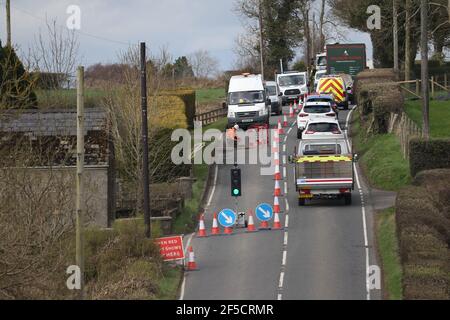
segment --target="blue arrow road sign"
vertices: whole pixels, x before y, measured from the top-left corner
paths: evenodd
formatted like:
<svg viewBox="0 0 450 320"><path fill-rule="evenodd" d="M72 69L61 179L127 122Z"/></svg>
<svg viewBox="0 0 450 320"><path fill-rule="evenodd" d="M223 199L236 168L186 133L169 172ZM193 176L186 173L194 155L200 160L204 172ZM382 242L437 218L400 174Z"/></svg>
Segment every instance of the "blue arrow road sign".
<svg viewBox="0 0 450 320"><path fill-rule="evenodd" d="M236 213L233 210L229 209L225 209L221 211L218 216L218 220L221 226L226 227L226 228L235 225L237 217Z"/></svg>
<svg viewBox="0 0 450 320"><path fill-rule="evenodd" d="M273 217L273 207L268 204L263 203L256 207L256 217L261 221L270 221Z"/></svg>

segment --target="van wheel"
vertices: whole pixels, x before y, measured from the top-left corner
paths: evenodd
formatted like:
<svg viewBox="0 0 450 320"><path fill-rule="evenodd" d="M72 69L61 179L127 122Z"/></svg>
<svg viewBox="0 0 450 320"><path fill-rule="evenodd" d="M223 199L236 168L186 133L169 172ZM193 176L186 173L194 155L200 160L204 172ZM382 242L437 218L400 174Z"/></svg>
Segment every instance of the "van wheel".
<svg viewBox="0 0 450 320"><path fill-rule="evenodd" d="M298 204L300 206L305 206L306 203L305 199L299 199Z"/></svg>
<svg viewBox="0 0 450 320"><path fill-rule="evenodd" d="M344 105L344 110L349 110L349 102L347 101Z"/></svg>
<svg viewBox="0 0 450 320"><path fill-rule="evenodd" d="M347 194L344 196L345 204L346 205L351 205L352 203L352 196L351 194Z"/></svg>

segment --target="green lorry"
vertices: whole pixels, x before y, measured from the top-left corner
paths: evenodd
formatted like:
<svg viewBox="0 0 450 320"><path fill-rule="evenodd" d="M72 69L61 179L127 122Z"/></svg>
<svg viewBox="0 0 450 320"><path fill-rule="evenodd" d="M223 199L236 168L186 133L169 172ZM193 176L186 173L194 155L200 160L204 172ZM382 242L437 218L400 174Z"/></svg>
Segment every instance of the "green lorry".
<svg viewBox="0 0 450 320"><path fill-rule="evenodd" d="M326 46L327 68L327 74L339 74L343 73L351 75L354 79L358 73L363 71L367 67L366 58L366 48L365 44L334 44Z"/></svg>

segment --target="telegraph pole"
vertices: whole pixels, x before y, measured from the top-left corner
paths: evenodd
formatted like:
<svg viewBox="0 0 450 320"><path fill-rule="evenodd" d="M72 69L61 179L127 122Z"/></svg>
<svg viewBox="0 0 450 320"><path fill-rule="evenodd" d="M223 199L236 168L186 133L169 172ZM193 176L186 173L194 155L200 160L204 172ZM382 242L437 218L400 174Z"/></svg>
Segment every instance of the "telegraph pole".
<svg viewBox="0 0 450 320"><path fill-rule="evenodd" d="M421 71L422 93L422 101L423 123L423 133L426 140L429 140L430 136L429 117L429 84L428 79L429 75L428 68L428 0L421 0L421 65Z"/></svg>
<svg viewBox="0 0 450 320"><path fill-rule="evenodd" d="M264 76L264 50L263 31L263 15L262 0L259 0L259 21L260 43L260 57L261 71L262 79L264 82L265 77Z"/></svg>
<svg viewBox="0 0 450 320"><path fill-rule="evenodd" d="M85 155L84 132L84 67L80 66L77 71L77 163L76 186L76 263L80 270L80 299L84 300L84 240L84 202L83 188L84 160Z"/></svg>
<svg viewBox="0 0 450 320"><path fill-rule="evenodd" d="M11 23L10 6L10 0L6 0L6 14L7 32L7 46L11 47L12 42L11 39Z"/></svg>
<svg viewBox="0 0 450 320"><path fill-rule="evenodd" d="M393 0L393 36L394 64L394 70L396 78L398 78L399 72L399 56L398 35L398 11L397 0Z"/></svg>
<svg viewBox="0 0 450 320"><path fill-rule="evenodd" d="M411 63L411 52L410 54L411 48L411 21L410 23L411 15L411 0L406 0L405 9L406 14L405 31L405 81L409 81L410 79L411 73L410 69Z"/></svg>
<svg viewBox="0 0 450 320"><path fill-rule="evenodd" d="M143 166L142 170L143 176L142 183L143 181L143 196L145 235L147 238L151 238L151 228L150 205L149 177L148 140L148 123L147 100L147 87L146 64L146 46L145 42L140 42L140 57L141 87L141 98L142 120L142 134Z"/></svg>

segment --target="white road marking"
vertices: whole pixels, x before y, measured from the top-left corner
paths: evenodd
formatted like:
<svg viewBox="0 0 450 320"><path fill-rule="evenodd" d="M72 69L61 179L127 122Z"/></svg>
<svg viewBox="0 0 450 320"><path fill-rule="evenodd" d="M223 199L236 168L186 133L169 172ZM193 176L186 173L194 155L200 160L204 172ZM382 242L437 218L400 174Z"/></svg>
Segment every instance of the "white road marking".
<svg viewBox="0 0 450 320"><path fill-rule="evenodd" d="M213 185L210 196L206 205L206 206L208 209L212 201L212 199L214 195L217 183L218 173L218 166L216 165L215 169L215 173Z"/></svg>
<svg viewBox="0 0 450 320"><path fill-rule="evenodd" d="M287 246L288 244L288 232L285 232L284 237L284 245Z"/></svg>
<svg viewBox="0 0 450 320"><path fill-rule="evenodd" d="M288 228L289 226L289 215L286 215L285 218L285 228Z"/></svg>
<svg viewBox="0 0 450 320"><path fill-rule="evenodd" d="M282 266L286 266L287 258L287 253L286 249L283 253Z"/></svg>
<svg viewBox="0 0 450 320"><path fill-rule="evenodd" d="M286 167L283 167L283 177L285 177L286 179L287 175L287 171Z"/></svg>
<svg viewBox="0 0 450 320"><path fill-rule="evenodd" d="M282 300L282 294L278 294L277 300L280 301Z"/></svg>
<svg viewBox="0 0 450 320"><path fill-rule="evenodd" d="M282 289L283 287L284 281L284 277L285 273L283 272L281 272L280 275L279 284L279 288Z"/></svg>
<svg viewBox="0 0 450 320"><path fill-rule="evenodd" d="M286 153L287 148L285 143L283 146L283 153Z"/></svg>
<svg viewBox="0 0 450 320"><path fill-rule="evenodd" d="M284 190L286 196L288 193L288 185L286 181L284 183Z"/></svg>
<svg viewBox="0 0 450 320"><path fill-rule="evenodd" d="M362 218L363 224L364 240L366 260L366 292L367 294L366 299L369 300L371 299L370 285L369 280L370 274L369 276L370 260L369 247L367 227L366 211L365 206L364 199L364 195L362 191L362 187L360 182L358 170L356 164L354 164L355 175L358 188L360 192L362 201L361 205L362 209ZM353 112L357 107L356 105L349 113L346 120L346 125L347 129L345 133L346 137L347 144L349 151L351 148L348 136L348 127L351 116Z"/></svg>
<svg viewBox="0 0 450 320"><path fill-rule="evenodd" d="M184 274L183 280L180 291L180 296L179 300L184 300L185 288L186 278L186 274ZM185 256L187 256L187 253L194 234L191 234L189 237L188 241L185 248Z"/></svg>
<svg viewBox="0 0 450 320"><path fill-rule="evenodd" d="M288 200L286 197L285 199L286 213L288 213L290 209ZM288 218L288 216L285 217Z"/></svg>

